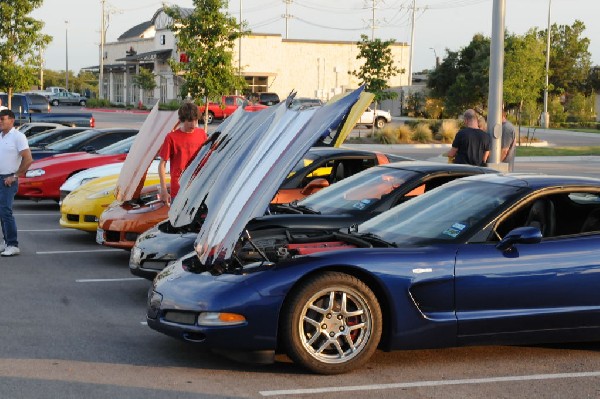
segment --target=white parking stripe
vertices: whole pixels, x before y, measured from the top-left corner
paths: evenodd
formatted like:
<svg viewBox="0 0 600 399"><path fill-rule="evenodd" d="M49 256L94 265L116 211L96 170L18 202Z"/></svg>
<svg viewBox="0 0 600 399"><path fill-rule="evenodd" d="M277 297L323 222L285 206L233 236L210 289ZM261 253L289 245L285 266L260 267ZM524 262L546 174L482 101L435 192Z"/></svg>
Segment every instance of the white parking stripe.
<svg viewBox="0 0 600 399"><path fill-rule="evenodd" d="M58 217L60 216L60 212L55 212L57 213L13 213L13 216L53 216Z"/></svg>
<svg viewBox="0 0 600 399"><path fill-rule="evenodd" d="M412 388L427 387L433 387L451 385L456 385L479 384L501 382L524 381L543 380L573 378L600 377L600 372L582 372L578 373L544 374L521 376L494 377L474 379L452 380L426 381L388 384L380 384L356 386L333 387L306 389L284 390L262 391L258 392L263 396L290 395L296 395L317 394L338 392L359 391Z"/></svg>
<svg viewBox="0 0 600 399"><path fill-rule="evenodd" d="M79 279L75 281L79 283L102 282L117 282L128 281L147 280L143 278L137 278L131 277L133 278L128 278L108 279Z"/></svg>
<svg viewBox="0 0 600 399"><path fill-rule="evenodd" d="M23 229L17 231L20 232L56 232L60 231L65 232L76 232L81 233L81 230L71 229L67 229L64 228L60 229L27 229L23 230Z"/></svg>
<svg viewBox="0 0 600 399"><path fill-rule="evenodd" d="M35 253L38 255L61 254L77 253L104 252L126 252L122 249L100 249L98 250L81 250L59 251L39 251Z"/></svg>

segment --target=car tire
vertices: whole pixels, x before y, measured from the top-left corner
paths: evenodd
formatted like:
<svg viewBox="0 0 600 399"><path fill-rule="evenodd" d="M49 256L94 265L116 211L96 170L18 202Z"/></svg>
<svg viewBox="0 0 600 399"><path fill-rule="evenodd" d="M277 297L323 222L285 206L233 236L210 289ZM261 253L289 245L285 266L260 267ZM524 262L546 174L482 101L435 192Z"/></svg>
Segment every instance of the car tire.
<svg viewBox="0 0 600 399"><path fill-rule="evenodd" d="M314 276L301 283L290 295L286 301L286 307L282 312L281 338L287 354L293 361L314 372L322 374L335 374L347 372L360 366L368 361L377 348L382 335L382 315L379 303L374 293L365 283L353 276L337 272L326 272ZM328 302L333 298L333 303Z"/></svg>
<svg viewBox="0 0 600 399"><path fill-rule="evenodd" d="M386 122L385 118L380 117L376 119L375 123L375 127L378 129L382 129L385 127L386 123Z"/></svg>
<svg viewBox="0 0 600 399"><path fill-rule="evenodd" d="M85 100L81 100L80 102L79 100L79 105L84 107L86 106L86 102Z"/></svg>
<svg viewBox="0 0 600 399"><path fill-rule="evenodd" d="M59 105L59 101L57 100L53 100L52 102L51 100L51 105L53 106L57 106Z"/></svg>
<svg viewBox="0 0 600 399"><path fill-rule="evenodd" d="M207 120L206 123L208 124L212 124L214 120L214 115L213 113L209 111L207 116Z"/></svg>

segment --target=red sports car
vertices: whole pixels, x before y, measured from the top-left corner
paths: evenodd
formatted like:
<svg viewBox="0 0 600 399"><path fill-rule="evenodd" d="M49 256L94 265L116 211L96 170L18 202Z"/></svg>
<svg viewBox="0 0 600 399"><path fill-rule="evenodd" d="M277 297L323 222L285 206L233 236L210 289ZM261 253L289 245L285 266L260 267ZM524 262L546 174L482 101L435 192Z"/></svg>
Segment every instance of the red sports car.
<svg viewBox="0 0 600 399"><path fill-rule="evenodd" d="M125 160L128 151L134 140L135 136L126 139L104 148L94 153L81 152L62 154L34 161L26 173L25 177L19 179L19 185L17 195L18 197L36 200L49 199L58 201L60 198L60 186L73 174L86 169L110 163L121 162Z"/></svg>

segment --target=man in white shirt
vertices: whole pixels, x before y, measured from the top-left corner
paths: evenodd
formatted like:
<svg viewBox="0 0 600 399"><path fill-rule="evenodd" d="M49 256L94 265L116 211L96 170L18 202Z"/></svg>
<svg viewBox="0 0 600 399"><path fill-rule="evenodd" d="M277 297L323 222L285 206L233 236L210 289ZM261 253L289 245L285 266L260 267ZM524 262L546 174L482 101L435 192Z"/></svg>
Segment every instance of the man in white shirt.
<svg viewBox="0 0 600 399"><path fill-rule="evenodd" d="M16 224L12 210L14 199L18 189L18 176L25 174L32 162L32 156L28 144L27 139L23 133L14 128L15 116L11 110L5 109L0 111L0 220L5 243L0 243L0 256L11 256L18 255L20 252L18 245Z"/></svg>

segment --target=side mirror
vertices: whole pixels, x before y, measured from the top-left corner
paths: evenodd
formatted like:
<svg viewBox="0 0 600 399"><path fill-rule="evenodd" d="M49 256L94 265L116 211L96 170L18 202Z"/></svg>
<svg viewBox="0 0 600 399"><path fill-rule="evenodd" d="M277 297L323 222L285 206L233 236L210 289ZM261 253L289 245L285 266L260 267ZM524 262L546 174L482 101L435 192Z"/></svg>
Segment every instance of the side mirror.
<svg viewBox="0 0 600 399"><path fill-rule="evenodd" d="M542 238L542 234L539 228L533 227L521 227L511 230L496 246L496 248L503 251L511 247L515 244L519 243L524 244L536 244L541 242Z"/></svg>
<svg viewBox="0 0 600 399"><path fill-rule="evenodd" d="M328 181L326 179L322 178L316 178L308 183L301 191L301 194L308 196L318 191L323 188L327 187L330 185Z"/></svg>

